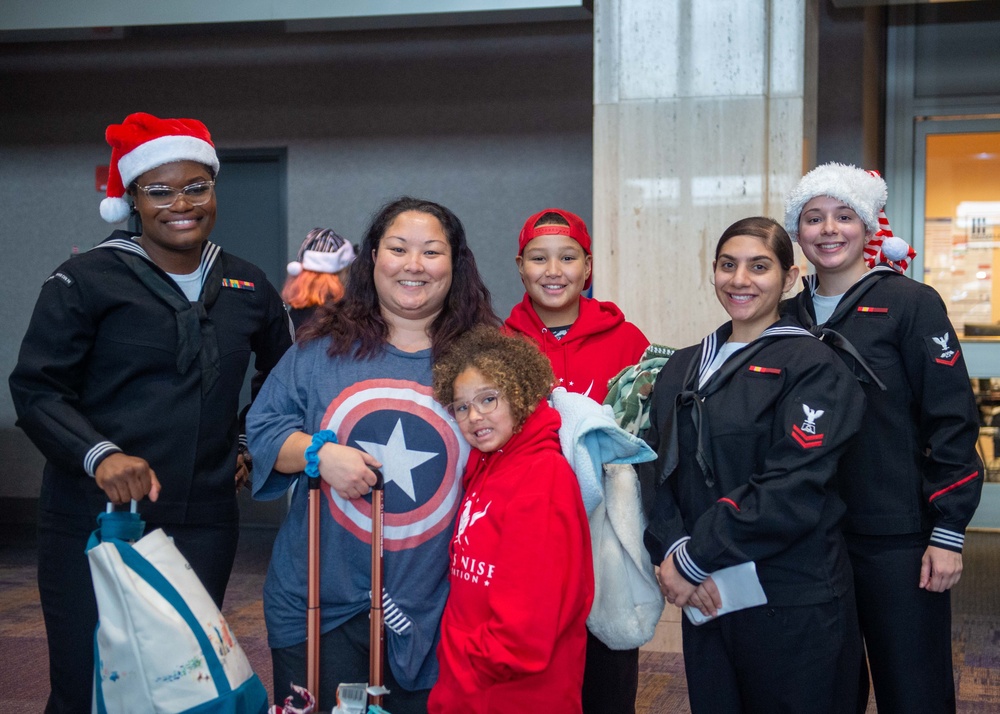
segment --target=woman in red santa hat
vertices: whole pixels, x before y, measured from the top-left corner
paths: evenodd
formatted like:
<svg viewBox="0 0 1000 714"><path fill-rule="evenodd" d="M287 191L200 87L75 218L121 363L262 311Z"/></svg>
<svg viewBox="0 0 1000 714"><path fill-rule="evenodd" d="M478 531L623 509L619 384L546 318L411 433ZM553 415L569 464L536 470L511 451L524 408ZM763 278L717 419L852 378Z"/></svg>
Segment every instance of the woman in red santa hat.
<svg viewBox="0 0 1000 714"><path fill-rule="evenodd" d="M258 267L226 253L208 239L216 219L215 181L220 166L209 132L199 120L163 119L137 112L105 132L112 151L107 197L101 204L101 217L113 224L137 215L139 233L117 230L95 248L60 265L44 283L9 383L20 425L46 458L39 506L38 583L48 639L51 692L45 712L90 712L93 674L93 636L98 614L84 548L105 505L137 501L148 532L160 526L171 536L220 608L234 560L238 536L237 490L249 473L250 461L242 446L239 397L252 352L257 370L267 374L291 343L290 326L280 298Z"/></svg>

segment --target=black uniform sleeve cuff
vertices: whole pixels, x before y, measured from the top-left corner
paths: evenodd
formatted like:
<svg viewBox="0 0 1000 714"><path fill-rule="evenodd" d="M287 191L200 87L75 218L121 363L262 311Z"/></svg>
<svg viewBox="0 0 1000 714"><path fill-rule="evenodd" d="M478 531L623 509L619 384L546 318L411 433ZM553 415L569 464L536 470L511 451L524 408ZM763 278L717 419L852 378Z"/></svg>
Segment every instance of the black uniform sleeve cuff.
<svg viewBox="0 0 1000 714"><path fill-rule="evenodd" d="M109 441L102 441L93 446L87 453L84 458L84 468L86 472L91 478L95 477L97 467L105 458L114 453L120 453L123 451L113 443Z"/></svg>
<svg viewBox="0 0 1000 714"><path fill-rule="evenodd" d="M688 540L679 545L673 554L675 566L679 573L687 580L694 585L699 585L710 576L710 573L703 570L695 564L687 552Z"/></svg>
<svg viewBox="0 0 1000 714"><path fill-rule="evenodd" d="M929 544L936 547L961 553L963 549L965 534L961 532L938 526L933 529L931 535Z"/></svg>

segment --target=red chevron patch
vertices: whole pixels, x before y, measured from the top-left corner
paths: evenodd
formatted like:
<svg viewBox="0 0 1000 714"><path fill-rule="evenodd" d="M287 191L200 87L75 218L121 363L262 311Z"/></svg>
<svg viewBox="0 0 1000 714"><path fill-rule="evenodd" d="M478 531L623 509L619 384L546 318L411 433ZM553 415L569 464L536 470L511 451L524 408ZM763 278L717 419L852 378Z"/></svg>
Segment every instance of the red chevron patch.
<svg viewBox="0 0 1000 714"><path fill-rule="evenodd" d="M792 426L791 436L802 448L807 449L821 447L823 444L824 434L809 434L805 432L796 424Z"/></svg>
<svg viewBox="0 0 1000 714"><path fill-rule="evenodd" d="M960 350L956 350L950 359L935 358L935 362L943 365L950 366L954 366L960 354Z"/></svg>

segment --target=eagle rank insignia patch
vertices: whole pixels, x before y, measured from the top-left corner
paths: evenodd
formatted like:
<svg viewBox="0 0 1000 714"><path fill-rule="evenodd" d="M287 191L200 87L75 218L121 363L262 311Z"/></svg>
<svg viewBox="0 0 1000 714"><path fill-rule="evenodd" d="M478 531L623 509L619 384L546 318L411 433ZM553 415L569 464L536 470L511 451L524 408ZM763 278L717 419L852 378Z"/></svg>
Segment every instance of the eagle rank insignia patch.
<svg viewBox="0 0 1000 714"><path fill-rule="evenodd" d="M951 367L955 364L960 354L957 344L952 345L953 338L950 332L946 332L939 336L929 336L924 338L931 357L935 363Z"/></svg>
<svg viewBox="0 0 1000 714"><path fill-rule="evenodd" d="M817 426L816 421L824 415L825 411L818 409L813 409L808 405L803 403L802 406L806 419L801 425L796 424L792 426L791 436L802 448L807 449L820 447L823 445L824 433L817 433Z"/></svg>

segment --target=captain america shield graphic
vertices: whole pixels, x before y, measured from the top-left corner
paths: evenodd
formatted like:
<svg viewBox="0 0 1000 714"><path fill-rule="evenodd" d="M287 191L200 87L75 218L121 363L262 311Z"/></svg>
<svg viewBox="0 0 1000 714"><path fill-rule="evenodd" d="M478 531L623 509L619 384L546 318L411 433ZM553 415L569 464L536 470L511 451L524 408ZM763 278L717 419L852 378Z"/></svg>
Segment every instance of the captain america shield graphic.
<svg viewBox="0 0 1000 714"><path fill-rule="evenodd" d="M386 550L397 551L416 547L452 526L459 500L461 479L470 449L444 410L433 398L431 388L409 380L374 379L362 381L341 392L329 406L323 418L322 428L334 430L340 443L366 451L381 462L385 484L383 545ZM341 497L324 482L322 486L332 517L360 540L369 542L371 533L371 497L347 500Z"/></svg>

